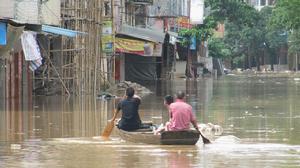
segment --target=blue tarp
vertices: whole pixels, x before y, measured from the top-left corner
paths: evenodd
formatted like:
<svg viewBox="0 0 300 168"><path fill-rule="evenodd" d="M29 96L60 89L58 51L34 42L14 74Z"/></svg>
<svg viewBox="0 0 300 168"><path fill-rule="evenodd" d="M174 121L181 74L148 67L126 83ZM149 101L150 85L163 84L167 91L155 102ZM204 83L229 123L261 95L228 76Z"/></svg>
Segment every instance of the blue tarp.
<svg viewBox="0 0 300 168"><path fill-rule="evenodd" d="M7 39L6 41L7 35L7 24L5 23L0 22L0 45L6 45L7 43Z"/></svg>
<svg viewBox="0 0 300 168"><path fill-rule="evenodd" d="M71 30L62 28L51 26L46 25L42 25L42 31L55 34L62 35L70 37L74 37L78 34L85 34L87 33Z"/></svg>
<svg viewBox="0 0 300 168"><path fill-rule="evenodd" d="M191 36L190 45L190 50L196 50L196 38L194 35L192 38Z"/></svg>

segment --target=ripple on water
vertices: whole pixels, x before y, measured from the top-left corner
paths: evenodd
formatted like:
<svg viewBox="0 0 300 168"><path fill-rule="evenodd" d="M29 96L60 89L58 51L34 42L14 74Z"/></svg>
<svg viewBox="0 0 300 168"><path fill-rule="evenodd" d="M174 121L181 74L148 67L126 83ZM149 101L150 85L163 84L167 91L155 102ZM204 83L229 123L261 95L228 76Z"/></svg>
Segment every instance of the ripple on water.
<svg viewBox="0 0 300 168"><path fill-rule="evenodd" d="M50 142L60 143L81 144L117 144L123 142L118 138L105 138L98 136L97 137L87 138L54 138L50 139Z"/></svg>
<svg viewBox="0 0 300 168"><path fill-rule="evenodd" d="M285 156L287 158L300 159L300 145L291 145L271 143L255 143L245 142L241 139L237 137L230 135L228 136L224 136L217 138L212 144L204 146L205 153L211 155L222 155L230 158L231 157L249 158L250 157L258 158L263 157L267 158L270 157L270 158L275 157L282 157L283 161Z"/></svg>
<svg viewBox="0 0 300 168"><path fill-rule="evenodd" d="M223 143L221 144L227 143L225 144L230 143L239 143L241 142L241 138L240 140L239 138L232 135L228 135L226 136L222 136L217 138L214 142L215 143Z"/></svg>

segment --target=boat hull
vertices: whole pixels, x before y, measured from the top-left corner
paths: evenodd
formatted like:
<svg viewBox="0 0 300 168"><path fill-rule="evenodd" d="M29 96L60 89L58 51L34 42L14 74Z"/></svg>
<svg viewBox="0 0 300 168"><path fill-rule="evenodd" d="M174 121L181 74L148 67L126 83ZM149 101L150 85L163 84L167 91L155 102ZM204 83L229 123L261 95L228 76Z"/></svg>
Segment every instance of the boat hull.
<svg viewBox="0 0 300 168"><path fill-rule="evenodd" d="M152 131L150 130L141 129L133 131L126 131L119 129L118 130L119 135L123 140L136 143L152 144L161 145L195 145L199 139L199 133L196 131L191 130L185 131L168 131L164 132L160 135L154 135Z"/></svg>

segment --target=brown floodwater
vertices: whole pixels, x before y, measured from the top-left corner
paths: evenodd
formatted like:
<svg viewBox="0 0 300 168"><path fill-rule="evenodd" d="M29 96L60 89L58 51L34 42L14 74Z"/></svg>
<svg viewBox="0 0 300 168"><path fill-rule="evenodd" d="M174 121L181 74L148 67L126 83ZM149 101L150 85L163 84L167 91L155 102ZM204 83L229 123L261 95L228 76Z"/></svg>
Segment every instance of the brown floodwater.
<svg viewBox="0 0 300 168"><path fill-rule="evenodd" d="M163 104L163 97L167 94L174 94L178 90L184 90L187 94L187 102L191 104L200 123L211 123L219 125L224 129L223 135L213 138L212 144L204 145L200 139L195 146L150 145L131 143L121 140L114 130L109 140L103 140L100 135L109 120L112 116L114 107L118 101L117 99L104 100L88 96L77 97L45 96L36 97L31 101L21 103L15 100L7 100L6 106L11 110L0 110L0 167L28 167L32 168L39 167L101 167L105 168L116 167L142 168L151 167L185 168L194 167L212 167L216 168L231 167L299 167L300 163L300 78L290 77L250 76L227 76L217 79L207 78L194 81L182 79L144 84L153 92L142 97L142 102L140 110L141 118L159 124L168 120L168 116Z"/></svg>

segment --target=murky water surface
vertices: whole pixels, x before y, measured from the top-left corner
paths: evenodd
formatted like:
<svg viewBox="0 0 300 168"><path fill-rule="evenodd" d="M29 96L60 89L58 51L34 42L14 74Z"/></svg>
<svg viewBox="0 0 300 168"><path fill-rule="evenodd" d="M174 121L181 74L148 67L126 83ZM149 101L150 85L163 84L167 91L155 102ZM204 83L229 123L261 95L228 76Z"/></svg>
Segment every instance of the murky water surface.
<svg viewBox="0 0 300 168"><path fill-rule="evenodd" d="M113 132L110 140L103 140L100 135L107 122L112 116L114 106L118 100L102 100L91 97L36 97L33 101L33 105L12 106L11 110L7 111L1 110L0 115L0 167L106 167L172 167L176 168L201 167L212 167L216 168L231 167L299 167L300 163L300 117L300 82L298 78L285 78L246 76L227 76L220 79L201 79L197 81L188 81L181 79L171 82L161 82L147 86L153 93L143 97L140 112L143 120L150 120L158 124L166 121L168 116L162 101L164 95L173 94L178 90L184 90L187 94L187 100L193 107L199 122L217 124L223 127L224 133L220 136L214 138L212 144L203 145L201 140L194 146L169 146L137 144L126 142L120 139L116 132ZM14 99L9 103L14 105Z"/></svg>

